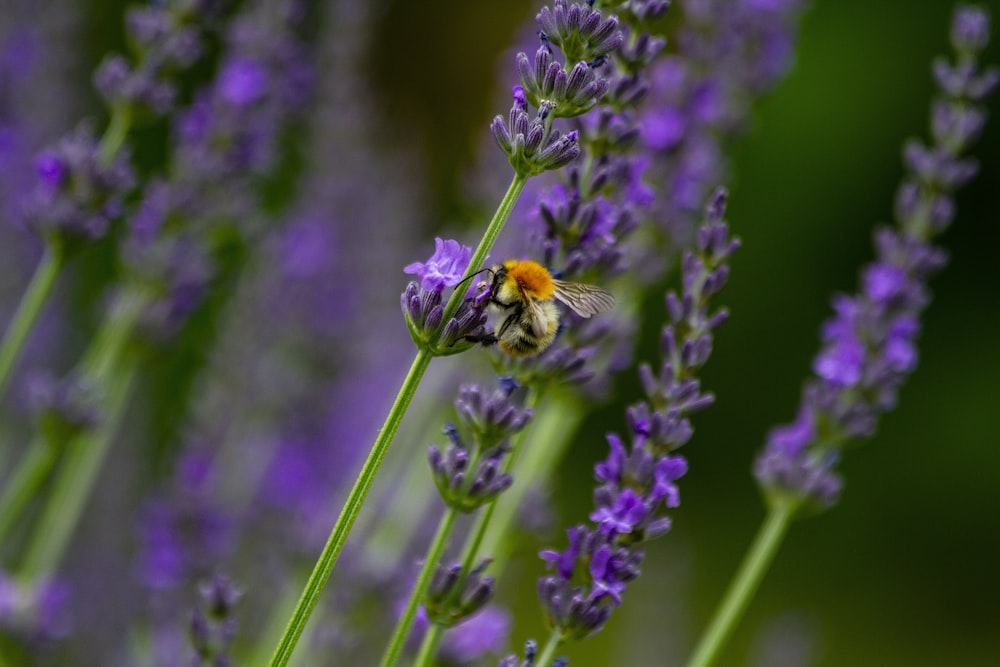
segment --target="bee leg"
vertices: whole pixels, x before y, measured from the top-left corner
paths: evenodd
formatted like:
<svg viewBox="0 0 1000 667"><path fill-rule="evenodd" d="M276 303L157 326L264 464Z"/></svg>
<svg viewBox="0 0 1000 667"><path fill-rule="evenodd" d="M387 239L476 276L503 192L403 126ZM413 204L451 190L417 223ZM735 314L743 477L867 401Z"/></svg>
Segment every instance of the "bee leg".
<svg viewBox="0 0 1000 667"><path fill-rule="evenodd" d="M473 343L480 343L485 346L492 346L498 342L497 336L492 333L485 333L487 334L475 335L466 335L464 339Z"/></svg>

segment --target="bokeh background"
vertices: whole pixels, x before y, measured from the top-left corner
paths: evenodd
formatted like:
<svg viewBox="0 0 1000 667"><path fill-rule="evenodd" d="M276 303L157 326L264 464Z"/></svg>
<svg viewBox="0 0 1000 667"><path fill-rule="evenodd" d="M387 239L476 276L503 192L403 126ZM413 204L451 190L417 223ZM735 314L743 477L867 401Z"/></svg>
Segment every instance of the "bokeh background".
<svg viewBox="0 0 1000 667"><path fill-rule="evenodd" d="M672 532L649 547L644 573L602 634L565 650L573 667L681 664L718 601L763 516L763 507L749 470L769 427L792 420L833 292L855 290L858 268L870 258L872 225L891 218L893 192L902 174L901 143L910 136L926 137L932 57L948 52L947 26L953 4L936 0L814 0L803 16L793 67L787 79L755 108L750 133L736 145L728 220L744 241L722 299L733 315L721 330L702 381L717 395L717 404L695 418L696 436L684 451L690 462ZM846 487L837 508L795 525L720 664L782 667L786 665L987 666L1000 664L1000 428L996 418L1000 393L1000 276L1000 133L994 97L994 118L976 150L983 171L959 196L959 218L943 240L953 261L932 285L935 296L920 342L921 366L902 390L899 407L882 420L876 438L843 458ZM434 234L458 235L478 228L493 202L469 184L488 156L488 120L504 107L514 68L502 55L537 9L536 2L439 0L425 3L383 1L361 66L375 104L368 109L381 133L371 151L405 160L417 203L404 219L385 219L385 243L406 244L394 251L414 260L426 257ZM53 127L69 127L78 116L102 113L87 82L105 50L122 47L122 3L101 1L67 19L62 47L75 54L38 81L38 86L71 86L78 108L47 109L44 89L37 93ZM623 409L641 396L634 372L616 377L612 400L590 414L553 482L557 526L574 524L591 511L592 463L606 454L602 433L623 427ZM500 585L499 599L514 610L513 645L545 633L535 595L539 542L525 537ZM63 296L69 316L87 324L94 313L72 306L93 297L107 276L97 256L85 260ZM647 298L637 358L654 360L663 312L659 288ZM401 272L366 287L395 297L405 282ZM153 395L170 396L176 376L161 369ZM71 339L55 357L71 359L84 341ZM992 45L985 60L1000 64L1000 49ZM1000 2L986 3L1000 19Z"/></svg>

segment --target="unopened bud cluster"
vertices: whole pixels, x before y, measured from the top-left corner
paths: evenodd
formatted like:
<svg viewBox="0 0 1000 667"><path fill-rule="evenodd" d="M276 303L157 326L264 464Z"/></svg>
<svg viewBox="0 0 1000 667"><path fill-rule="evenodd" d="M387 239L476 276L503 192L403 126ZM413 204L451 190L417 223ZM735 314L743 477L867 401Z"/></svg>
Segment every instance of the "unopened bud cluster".
<svg viewBox="0 0 1000 667"><path fill-rule="evenodd" d="M511 654L501 659L498 664L498 667L534 667L538 656L538 648L537 643L533 640L528 640L525 645L524 654L524 658L522 661L517 655ZM568 667L569 662L567 658L560 656L555 659L552 664L553 667Z"/></svg>
<svg viewBox="0 0 1000 667"><path fill-rule="evenodd" d="M233 615L233 608L242 596L242 591L236 587L223 575L216 575L209 581L202 582L199 587L199 600L192 612L189 627L190 638L195 654L191 663L196 667L225 667L231 664L229 656L231 646L237 630L236 621Z"/></svg>
<svg viewBox="0 0 1000 667"><path fill-rule="evenodd" d="M430 586L424 600L424 606L428 617L433 623L446 627L451 627L458 624L476 614L493 598L495 579L482 574L490 563L490 559L485 559L466 574L461 564L456 562L446 566L439 564L434 572Z"/></svg>
<svg viewBox="0 0 1000 667"><path fill-rule="evenodd" d="M125 198L136 186L136 177L126 154L120 152L109 164L102 158L99 143L90 125L83 123L51 148L45 150L37 157L36 168L38 181L28 199L26 213L28 222L44 237L71 249L81 243L102 238L109 232L112 223L123 215Z"/></svg>
<svg viewBox="0 0 1000 667"><path fill-rule="evenodd" d="M541 44L533 58L522 52L516 56L520 82L513 90L514 102L508 117L496 116L491 126L491 131L497 143L519 175L530 176L561 167L575 159L580 153L578 133L574 131L563 135L552 129L553 119L576 117L592 109L608 92L610 80L603 70L609 55L621 46L624 39L616 17L606 17L599 11L587 5L557 0L552 9L543 8L537 17ZM554 58L552 46L561 50L566 59L566 64ZM533 117L530 107L537 109Z"/></svg>
<svg viewBox="0 0 1000 667"><path fill-rule="evenodd" d="M434 444L429 447L428 456L433 478L444 501L455 510L468 513L493 500L511 485L512 477L502 469L504 461L511 448L507 440L527 424L533 414L532 409L520 407L519 385L508 378L501 378L497 389L488 394L476 385L463 385L455 404L458 415L458 424L449 423L444 430L450 443L443 449Z"/></svg>
<svg viewBox="0 0 1000 667"><path fill-rule="evenodd" d="M178 87L172 76L174 71L190 67L207 51L200 24L208 23L211 3L173 0L146 7L135 7L128 11L127 22L131 45L137 59L137 65L118 53L107 56L94 73L95 86L110 106L137 105L155 114L164 115L175 107L178 96Z"/></svg>

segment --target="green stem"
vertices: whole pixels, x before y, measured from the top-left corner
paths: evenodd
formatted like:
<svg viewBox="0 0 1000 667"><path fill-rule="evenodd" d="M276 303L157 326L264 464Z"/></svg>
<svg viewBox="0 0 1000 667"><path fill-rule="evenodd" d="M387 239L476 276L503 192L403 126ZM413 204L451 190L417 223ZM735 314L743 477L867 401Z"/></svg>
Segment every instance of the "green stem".
<svg viewBox="0 0 1000 667"><path fill-rule="evenodd" d="M548 667L556 657L556 653L563 642L563 638L560 630L556 627L552 632L547 643L535 663L535 667Z"/></svg>
<svg viewBox="0 0 1000 667"><path fill-rule="evenodd" d="M303 591L298 604L271 659L271 667L284 667L290 658L323 588L334 566L388 448L433 354L424 347L418 353L357 480ZM479 270L500 233L527 181L527 176L515 175L473 256L463 278L468 278ZM442 321L447 322L454 316L465 295L464 290L455 290L447 303Z"/></svg>
<svg viewBox="0 0 1000 667"><path fill-rule="evenodd" d="M125 348L146 301L145 293L136 288L127 287L116 302L82 361L84 373L88 374L105 397L105 410L101 422L97 427L74 436L65 446L65 460L53 482L52 491L40 521L36 525L28 546L21 570L22 574L33 579L46 578L57 568L80 517L123 418L129 393L136 369L133 363L123 361Z"/></svg>
<svg viewBox="0 0 1000 667"><path fill-rule="evenodd" d="M412 590L405 610L398 622L381 662L381 667L393 667L397 662L411 630L419 605L427 590L434 572L441 559L444 549L447 544L459 512L453 508L449 507L441 518L435 535L429 548L420 572Z"/></svg>
<svg viewBox="0 0 1000 667"><path fill-rule="evenodd" d="M476 249L462 278L464 282L480 270L503 228L529 177L515 174L510 185ZM447 323L456 313L460 304L464 300L466 291L462 289L456 289L452 294L446 306L443 317L442 322Z"/></svg>
<svg viewBox="0 0 1000 667"><path fill-rule="evenodd" d="M795 501L779 502L772 505L737 573L730 585L708 628L703 635L687 667L706 667L714 661L735 628L776 554L798 505Z"/></svg>
<svg viewBox="0 0 1000 667"><path fill-rule="evenodd" d="M128 103L119 103L113 107L111 118L98 146L98 157L100 166L109 167L116 154L126 139L132 120L132 109Z"/></svg>
<svg viewBox="0 0 1000 667"><path fill-rule="evenodd" d="M110 374L104 419L95 430L85 432L68 443L64 462L60 469L47 504L26 552L21 574L30 580L45 581L57 569L82 514L108 452L118 432L128 404L128 398L136 372L136 365L127 362L118 372Z"/></svg>
<svg viewBox="0 0 1000 667"><path fill-rule="evenodd" d="M445 631L445 626L436 623L432 623L425 634L418 653L412 667L429 667L437 652L438 647Z"/></svg>
<svg viewBox="0 0 1000 667"><path fill-rule="evenodd" d="M432 356L426 349L421 349L417 354L372 448L310 576L271 660L272 667L284 667L291 656L323 588L329 577L381 464Z"/></svg>
<svg viewBox="0 0 1000 667"><path fill-rule="evenodd" d="M44 481L57 459L57 447L42 436L38 436L27 448L7 482L0 500L0 544L4 543L24 508Z"/></svg>
<svg viewBox="0 0 1000 667"><path fill-rule="evenodd" d="M10 379L13 368L22 350L28 336L39 316L64 265L63 254L59 245L54 240L46 242L44 252L15 313L0 346L0 399Z"/></svg>

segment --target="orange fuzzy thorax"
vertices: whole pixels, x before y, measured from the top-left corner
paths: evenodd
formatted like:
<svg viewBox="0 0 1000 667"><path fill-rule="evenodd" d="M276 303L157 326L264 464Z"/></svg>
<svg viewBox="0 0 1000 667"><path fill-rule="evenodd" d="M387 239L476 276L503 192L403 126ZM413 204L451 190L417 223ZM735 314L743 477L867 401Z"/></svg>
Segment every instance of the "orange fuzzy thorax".
<svg viewBox="0 0 1000 667"><path fill-rule="evenodd" d="M551 275L545 267L538 263L530 260L509 260L504 263L504 267L507 271L508 279L515 281L520 289L533 299L542 300L551 300L555 292L555 285Z"/></svg>

